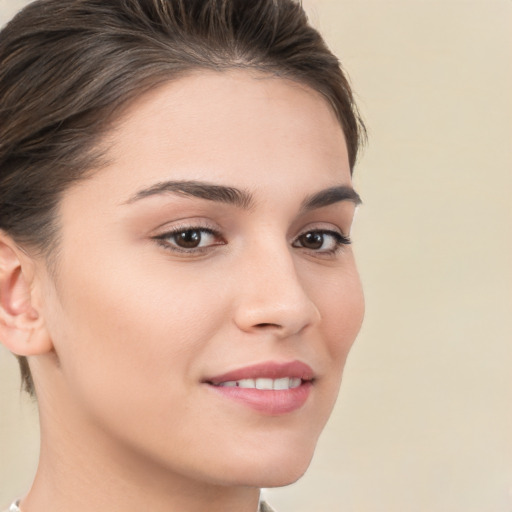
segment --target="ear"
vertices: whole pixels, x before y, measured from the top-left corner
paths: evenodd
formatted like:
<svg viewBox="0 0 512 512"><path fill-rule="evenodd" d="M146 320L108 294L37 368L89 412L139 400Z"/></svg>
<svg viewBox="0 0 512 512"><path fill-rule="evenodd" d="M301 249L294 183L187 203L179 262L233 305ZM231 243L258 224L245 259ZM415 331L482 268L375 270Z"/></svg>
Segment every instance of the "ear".
<svg viewBox="0 0 512 512"><path fill-rule="evenodd" d="M35 264L31 257L21 250L12 239L0 231L0 343L13 353L20 356L30 356L49 352L52 348L51 340L46 328L41 309L41 301L37 300L38 292L35 280Z"/></svg>

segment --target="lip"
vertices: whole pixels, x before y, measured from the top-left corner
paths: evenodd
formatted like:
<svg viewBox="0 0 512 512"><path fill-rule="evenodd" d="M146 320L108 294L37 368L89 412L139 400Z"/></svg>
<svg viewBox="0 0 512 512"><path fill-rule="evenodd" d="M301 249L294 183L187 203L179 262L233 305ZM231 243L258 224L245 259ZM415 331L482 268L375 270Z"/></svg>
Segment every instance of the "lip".
<svg viewBox="0 0 512 512"><path fill-rule="evenodd" d="M205 379L204 382L209 383L214 385L218 385L223 382L240 380L245 379L266 378L277 379L286 377L299 378L306 381L311 381L314 377L313 369L308 365L300 361L296 361L281 363L271 361L249 366L231 371L224 374Z"/></svg>
<svg viewBox="0 0 512 512"><path fill-rule="evenodd" d="M275 416L291 413L301 408L309 398L314 384L314 373L311 367L299 361L285 363L269 362L254 365L238 369L206 379L202 382L218 396L251 409L261 414ZM246 379L266 378L277 379L286 377L299 378L303 381L299 387L282 390L263 390L250 388L230 387L223 387L219 386L222 382L235 381Z"/></svg>

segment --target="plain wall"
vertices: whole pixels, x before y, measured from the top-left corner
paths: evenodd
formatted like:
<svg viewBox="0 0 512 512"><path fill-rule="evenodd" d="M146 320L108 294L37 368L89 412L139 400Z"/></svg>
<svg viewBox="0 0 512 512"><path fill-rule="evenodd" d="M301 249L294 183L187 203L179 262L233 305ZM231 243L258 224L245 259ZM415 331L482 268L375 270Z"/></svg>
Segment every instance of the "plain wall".
<svg viewBox="0 0 512 512"><path fill-rule="evenodd" d="M356 169L355 184L365 203L359 210L353 235L368 303L364 327L349 359L338 404L322 438L310 470L299 483L284 489L266 491L271 503L282 512L512 512L512 110L512 1L508 0L310 0L305 3L315 25L321 30L351 76L369 131L369 144ZM5 349L0 349L0 507L27 490L35 467L38 445L35 406L20 395L16 361ZM0 26L25 2L0 0Z"/></svg>

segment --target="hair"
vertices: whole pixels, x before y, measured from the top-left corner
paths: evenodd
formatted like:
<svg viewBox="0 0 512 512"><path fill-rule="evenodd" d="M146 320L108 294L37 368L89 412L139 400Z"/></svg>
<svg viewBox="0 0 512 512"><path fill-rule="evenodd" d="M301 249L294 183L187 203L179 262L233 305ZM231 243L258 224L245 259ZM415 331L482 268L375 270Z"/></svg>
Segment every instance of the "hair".
<svg viewBox="0 0 512 512"><path fill-rule="evenodd" d="M328 48L319 33L309 25L303 7L295 0L38 0L25 7L0 33L0 228L18 243L51 260L58 246L57 210L61 196L72 184L87 177L87 172L101 165L100 140L123 107L146 91L195 70L253 69L299 82L322 94L335 112L345 136L351 172L365 133L349 83L337 59ZM27 359L18 356L24 389L35 397L34 385Z"/></svg>

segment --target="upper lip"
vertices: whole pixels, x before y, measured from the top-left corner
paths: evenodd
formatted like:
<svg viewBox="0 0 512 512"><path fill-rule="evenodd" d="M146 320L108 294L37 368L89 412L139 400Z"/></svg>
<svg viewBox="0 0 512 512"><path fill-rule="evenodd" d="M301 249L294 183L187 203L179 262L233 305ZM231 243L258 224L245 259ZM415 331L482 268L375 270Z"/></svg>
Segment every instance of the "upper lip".
<svg viewBox="0 0 512 512"><path fill-rule="evenodd" d="M287 378L285 377L298 378L307 381L313 380L314 376L313 369L308 365L300 361L294 361L282 363L270 361L233 370L223 374L207 378L203 381L215 385L225 382L236 381L246 379L267 378L274 379Z"/></svg>

